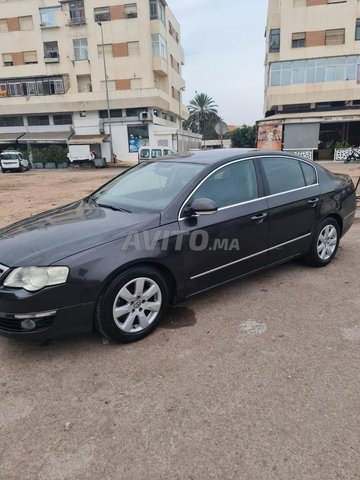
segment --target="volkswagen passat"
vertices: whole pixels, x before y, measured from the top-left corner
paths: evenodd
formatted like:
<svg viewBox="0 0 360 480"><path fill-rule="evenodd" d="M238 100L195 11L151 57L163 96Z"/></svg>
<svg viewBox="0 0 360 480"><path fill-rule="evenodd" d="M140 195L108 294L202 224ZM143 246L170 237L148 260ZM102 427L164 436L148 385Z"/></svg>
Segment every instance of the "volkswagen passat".
<svg viewBox="0 0 360 480"><path fill-rule="evenodd" d="M4 228L0 232L0 333L6 336L45 339L95 328L111 340L129 342L144 338L159 324L168 304L178 302L196 293L298 257L303 257L311 266L322 267L328 265L336 254L341 237L349 230L354 220L356 205L355 188L347 175L336 175L310 161L282 153L235 150L208 152L195 152L187 155L141 164L120 175L86 198Z"/></svg>

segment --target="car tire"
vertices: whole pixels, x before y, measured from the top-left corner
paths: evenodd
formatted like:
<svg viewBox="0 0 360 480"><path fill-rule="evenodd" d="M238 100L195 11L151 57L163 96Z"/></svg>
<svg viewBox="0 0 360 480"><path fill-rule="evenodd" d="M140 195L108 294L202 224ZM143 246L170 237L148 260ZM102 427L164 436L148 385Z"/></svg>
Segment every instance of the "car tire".
<svg viewBox="0 0 360 480"><path fill-rule="evenodd" d="M3 168L1 168L1 172L4 173L6 173L6 170Z"/></svg>
<svg viewBox="0 0 360 480"><path fill-rule="evenodd" d="M330 217L323 220L316 228L312 244L310 249L305 259L306 263L315 267L324 267L330 264L335 257L339 246L341 234L339 224L334 218Z"/></svg>
<svg viewBox="0 0 360 480"><path fill-rule="evenodd" d="M131 343L142 339L151 333L158 325L168 305L169 299L168 287L164 278L157 270L151 267L139 266L123 272L114 279L107 287L99 299L96 312L95 327L103 336L112 341L123 343Z"/></svg>

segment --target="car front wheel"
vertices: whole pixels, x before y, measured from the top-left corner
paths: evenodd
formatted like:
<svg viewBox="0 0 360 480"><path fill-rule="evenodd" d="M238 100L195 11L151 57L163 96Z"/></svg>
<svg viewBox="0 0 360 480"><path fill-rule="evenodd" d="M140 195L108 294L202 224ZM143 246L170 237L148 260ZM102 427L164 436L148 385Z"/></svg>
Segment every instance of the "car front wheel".
<svg viewBox="0 0 360 480"><path fill-rule="evenodd" d="M150 267L137 267L124 272L114 279L104 292L100 299L98 304L95 324L98 331L104 336L110 340L123 343L128 343L140 340L148 335L157 327L168 304L168 291L166 283L163 277L157 270Z"/></svg>
<svg viewBox="0 0 360 480"><path fill-rule="evenodd" d="M306 258L307 262L311 265L317 267L323 267L328 265L335 258L340 242L340 230L338 222L333 218L327 218L320 223L316 229L313 242L310 250Z"/></svg>

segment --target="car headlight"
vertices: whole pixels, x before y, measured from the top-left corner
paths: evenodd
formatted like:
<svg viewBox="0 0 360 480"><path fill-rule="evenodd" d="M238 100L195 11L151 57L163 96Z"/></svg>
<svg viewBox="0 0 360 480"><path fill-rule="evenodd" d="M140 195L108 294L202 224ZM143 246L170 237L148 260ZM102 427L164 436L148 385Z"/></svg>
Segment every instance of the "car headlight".
<svg viewBox="0 0 360 480"><path fill-rule="evenodd" d="M61 267L55 266L53 267L22 267L14 269L6 278L4 282L4 287L21 288L31 292L40 290L45 287L49 286L53 286L66 283L69 272L69 267Z"/></svg>

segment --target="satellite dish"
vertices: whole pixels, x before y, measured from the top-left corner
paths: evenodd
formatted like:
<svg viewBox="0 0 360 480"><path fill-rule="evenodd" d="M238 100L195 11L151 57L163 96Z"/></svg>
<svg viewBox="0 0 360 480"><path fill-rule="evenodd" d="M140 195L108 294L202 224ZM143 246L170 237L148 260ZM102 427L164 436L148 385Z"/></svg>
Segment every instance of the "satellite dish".
<svg viewBox="0 0 360 480"><path fill-rule="evenodd" d="M217 123L215 127L215 129L216 133L220 136L224 136L227 132L228 131L228 127L226 123L222 121L218 123Z"/></svg>

